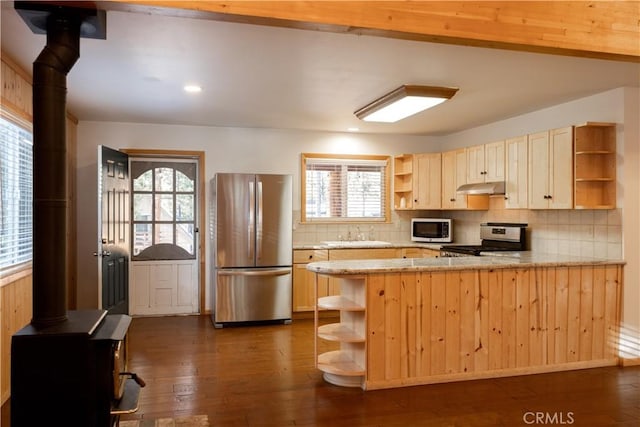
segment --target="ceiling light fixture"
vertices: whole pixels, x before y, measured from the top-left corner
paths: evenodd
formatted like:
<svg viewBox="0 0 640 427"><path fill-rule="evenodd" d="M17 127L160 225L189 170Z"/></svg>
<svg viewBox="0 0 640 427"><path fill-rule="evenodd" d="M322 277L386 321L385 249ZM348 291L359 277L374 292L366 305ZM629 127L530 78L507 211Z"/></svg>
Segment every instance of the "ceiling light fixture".
<svg viewBox="0 0 640 427"><path fill-rule="evenodd" d="M354 113L358 118L365 121L382 122L392 123L400 120L437 105L453 97L459 88L436 87L428 86L404 85L365 106Z"/></svg>
<svg viewBox="0 0 640 427"><path fill-rule="evenodd" d="M184 90L189 93L198 93L202 91L202 89L200 86L196 85L186 85L185 87L184 85Z"/></svg>

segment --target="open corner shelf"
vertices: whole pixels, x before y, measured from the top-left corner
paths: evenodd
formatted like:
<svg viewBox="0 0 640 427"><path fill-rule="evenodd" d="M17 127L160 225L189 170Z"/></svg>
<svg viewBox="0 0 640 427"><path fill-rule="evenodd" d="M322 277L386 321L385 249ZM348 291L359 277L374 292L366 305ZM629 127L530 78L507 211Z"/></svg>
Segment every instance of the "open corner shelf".
<svg viewBox="0 0 640 427"><path fill-rule="evenodd" d="M340 295L335 295L318 298L316 306L316 359L318 369L323 372L323 378L328 382L335 385L349 387L364 387L366 368L366 308L365 295L366 279L362 277L340 277ZM318 325L318 311L327 309L340 311L340 322ZM318 345L317 340L321 340L338 343L339 349L318 354Z"/></svg>
<svg viewBox="0 0 640 427"><path fill-rule="evenodd" d="M616 127L615 123L588 122L575 127L574 138L574 209L616 209Z"/></svg>

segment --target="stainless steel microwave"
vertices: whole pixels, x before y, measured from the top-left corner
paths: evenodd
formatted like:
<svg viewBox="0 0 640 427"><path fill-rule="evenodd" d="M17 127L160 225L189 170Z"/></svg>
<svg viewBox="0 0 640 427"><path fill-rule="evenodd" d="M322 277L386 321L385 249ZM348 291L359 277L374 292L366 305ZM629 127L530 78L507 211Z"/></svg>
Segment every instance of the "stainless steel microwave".
<svg viewBox="0 0 640 427"><path fill-rule="evenodd" d="M418 242L452 242L453 237L452 219L434 218L412 218L411 223L411 240Z"/></svg>

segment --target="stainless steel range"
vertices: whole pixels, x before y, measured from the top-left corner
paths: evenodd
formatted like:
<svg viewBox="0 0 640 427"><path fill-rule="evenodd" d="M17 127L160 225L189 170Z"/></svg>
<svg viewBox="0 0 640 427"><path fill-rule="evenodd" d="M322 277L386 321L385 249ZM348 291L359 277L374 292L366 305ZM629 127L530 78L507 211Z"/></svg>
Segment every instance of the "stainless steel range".
<svg viewBox="0 0 640 427"><path fill-rule="evenodd" d="M484 252L526 251L526 230L528 224L520 223L506 223L490 222L481 224L480 229L481 245L442 245L440 252L440 257L446 257L480 256Z"/></svg>

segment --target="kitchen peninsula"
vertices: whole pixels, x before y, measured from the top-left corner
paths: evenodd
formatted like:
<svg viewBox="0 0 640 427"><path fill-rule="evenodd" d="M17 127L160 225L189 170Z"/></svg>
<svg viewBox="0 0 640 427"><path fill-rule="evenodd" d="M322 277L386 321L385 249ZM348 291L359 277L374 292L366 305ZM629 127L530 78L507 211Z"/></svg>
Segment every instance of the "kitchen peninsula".
<svg viewBox="0 0 640 427"><path fill-rule="evenodd" d="M618 361L617 342L624 261L618 261L522 252L519 256L326 261L309 263L306 268L315 274L317 284L325 277L340 281L340 295L318 297L315 313L316 340L335 341L339 349L319 354L316 342L317 367L324 373L325 380L336 385L361 387L365 390L454 381L537 373L615 365ZM320 325L318 312L324 309L339 310L340 322Z"/></svg>

